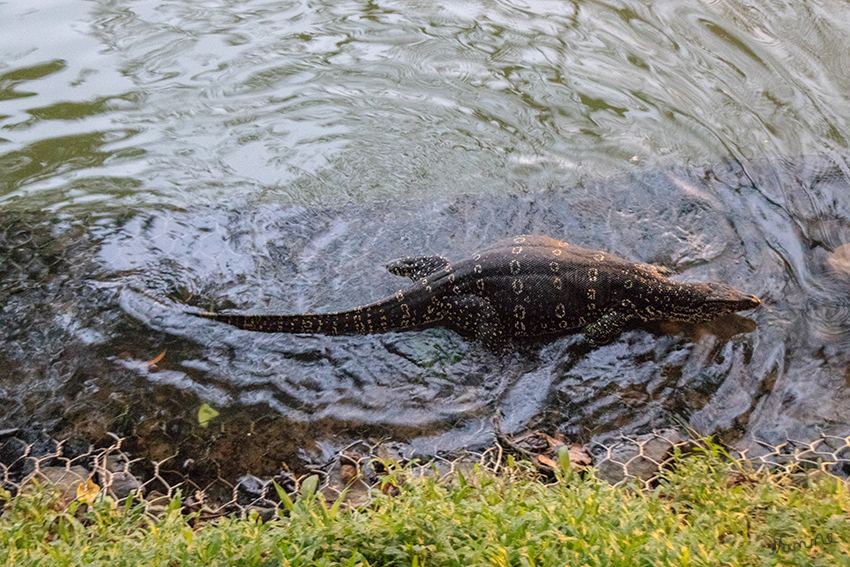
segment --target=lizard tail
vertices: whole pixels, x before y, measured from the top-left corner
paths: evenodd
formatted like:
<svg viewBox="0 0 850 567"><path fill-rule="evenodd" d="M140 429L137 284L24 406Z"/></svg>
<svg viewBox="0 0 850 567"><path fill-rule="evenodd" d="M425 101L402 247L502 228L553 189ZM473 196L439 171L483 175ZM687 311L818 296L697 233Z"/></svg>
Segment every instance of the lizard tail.
<svg viewBox="0 0 850 567"><path fill-rule="evenodd" d="M204 312L187 313L234 326L241 329L259 332L320 334L333 336L342 335L365 335L422 326L440 320L442 316L434 301L416 309L412 308L402 293L398 292L395 297L373 304L346 311L321 314L265 315L245 315Z"/></svg>

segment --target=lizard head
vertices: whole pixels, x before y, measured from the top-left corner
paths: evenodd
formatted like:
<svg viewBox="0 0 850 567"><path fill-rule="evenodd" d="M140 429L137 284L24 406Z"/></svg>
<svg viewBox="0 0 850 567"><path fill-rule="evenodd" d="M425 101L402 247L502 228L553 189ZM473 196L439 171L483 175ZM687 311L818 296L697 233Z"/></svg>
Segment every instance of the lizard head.
<svg viewBox="0 0 850 567"><path fill-rule="evenodd" d="M704 294L701 304L698 308L698 319L705 321L722 315L756 308L761 302L755 295L745 294L726 284L709 283L700 285L701 290Z"/></svg>
<svg viewBox="0 0 850 567"><path fill-rule="evenodd" d="M723 315L755 308L762 302L755 296L743 293L726 284L710 283L706 284L698 283L696 284L677 284L670 296L664 298L663 307L660 312L661 318L665 316L670 319L694 323L706 322Z"/></svg>

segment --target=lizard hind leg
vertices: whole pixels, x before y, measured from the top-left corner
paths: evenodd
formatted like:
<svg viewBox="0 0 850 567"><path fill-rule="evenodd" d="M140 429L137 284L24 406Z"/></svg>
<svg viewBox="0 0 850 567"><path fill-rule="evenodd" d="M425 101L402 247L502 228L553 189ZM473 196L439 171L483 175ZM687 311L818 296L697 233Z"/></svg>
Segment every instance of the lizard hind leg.
<svg viewBox="0 0 850 567"><path fill-rule="evenodd" d="M489 349L495 350L503 346L507 338L498 313L489 301L474 295L462 295L445 298L444 302L446 313L445 319L448 327L464 335L470 335Z"/></svg>
<svg viewBox="0 0 850 567"><path fill-rule="evenodd" d="M449 260L441 256L428 256L424 257L408 257L395 260L387 264L386 268L391 273L399 276L408 277L414 281L427 277L441 270L446 270L450 269L450 264Z"/></svg>

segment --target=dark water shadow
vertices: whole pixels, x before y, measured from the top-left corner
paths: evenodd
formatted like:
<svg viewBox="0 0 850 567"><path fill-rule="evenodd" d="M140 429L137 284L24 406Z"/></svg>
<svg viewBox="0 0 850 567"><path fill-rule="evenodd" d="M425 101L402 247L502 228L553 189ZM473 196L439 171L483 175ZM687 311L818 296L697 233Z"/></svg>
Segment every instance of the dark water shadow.
<svg viewBox="0 0 850 567"><path fill-rule="evenodd" d="M432 453L485 446L492 441L491 417L499 407L507 433L536 427L586 443L683 423L703 433L717 432L740 448L758 449L756 439L777 444L789 437L806 440L823 432L845 436L850 428L847 369L850 356L850 275L843 268L842 246L850 241L850 171L842 157L814 157L786 163L730 164L647 173L517 197L466 197L432 202L308 208L245 204L190 210L135 210L119 216L53 216L0 212L0 302L4 313L0 322L0 428L21 427L95 441L110 432L128 436L127 448L148 461L171 458L176 470L214 470L216 475L273 474L283 461L294 467L323 458L356 437L387 438L405 452ZM609 346L577 351L575 336L516 344L493 353L444 329L355 337L255 334L183 314L183 306L233 308L262 314L342 310L388 297L406 284L382 267L399 256L441 254L460 260L493 242L520 233L542 234L670 268L678 281L719 281L761 297L764 305L746 317L729 316L705 325L662 323L630 329ZM204 428L197 420L202 403L221 413Z"/></svg>

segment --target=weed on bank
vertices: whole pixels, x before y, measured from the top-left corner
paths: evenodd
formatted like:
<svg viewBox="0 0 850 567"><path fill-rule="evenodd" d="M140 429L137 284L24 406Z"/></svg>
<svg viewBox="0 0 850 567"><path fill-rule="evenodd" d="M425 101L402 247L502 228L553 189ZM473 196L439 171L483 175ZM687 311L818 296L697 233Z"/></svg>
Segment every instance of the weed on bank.
<svg viewBox="0 0 850 567"><path fill-rule="evenodd" d="M47 489L11 498L6 492L0 524L0 565L101 566L363 566L566 566L797 565L829 566L850 565L850 502L846 482L827 475L785 471L756 473L731 460L718 446L707 444L689 457L678 457L654 490L640 490L635 486L613 487L588 475L584 479L566 465L555 483L542 484L528 467L513 463L498 475L479 469L466 476L457 473L451 480L413 476L402 468L383 478L385 484L396 484L399 491L375 490L372 502L352 511L337 503L327 503L316 490L315 477L304 483L301 496L294 502L284 498L279 517L263 523L256 514L205 521L185 512L177 498L154 518L139 501L117 505L107 498L63 507Z"/></svg>

